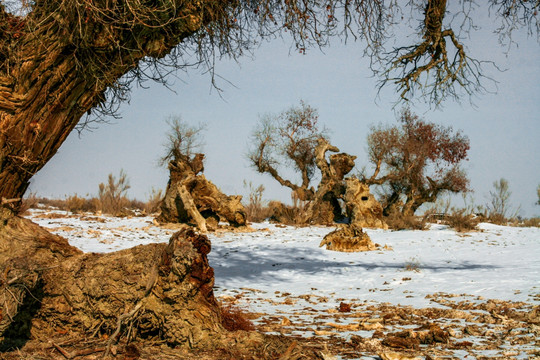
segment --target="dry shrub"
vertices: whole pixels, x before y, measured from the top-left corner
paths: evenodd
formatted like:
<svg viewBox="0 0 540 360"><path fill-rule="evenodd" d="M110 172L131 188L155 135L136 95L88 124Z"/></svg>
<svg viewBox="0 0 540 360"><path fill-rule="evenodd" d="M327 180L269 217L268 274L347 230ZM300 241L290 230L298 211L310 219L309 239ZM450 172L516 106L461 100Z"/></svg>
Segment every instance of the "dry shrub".
<svg viewBox="0 0 540 360"><path fill-rule="evenodd" d="M40 204L46 207L59 209L60 210L69 211L74 213L89 212L95 212L99 205L97 202L97 199L93 198L88 199L88 198L78 196L77 194L68 196L64 199L60 199L38 198L39 204Z"/></svg>
<svg viewBox="0 0 540 360"><path fill-rule="evenodd" d="M507 225L509 221L503 214L499 213L490 213L487 217L487 221L494 224L499 225Z"/></svg>
<svg viewBox="0 0 540 360"><path fill-rule="evenodd" d="M39 199L39 203L45 207L48 208L52 208L63 209L65 200L59 199L54 199L44 198L44 197Z"/></svg>
<svg viewBox="0 0 540 360"><path fill-rule="evenodd" d="M410 216L402 214L400 211L396 210L397 211L392 211L389 215L384 218L384 220L390 229L395 230L426 230L427 226L428 215L421 216Z"/></svg>
<svg viewBox="0 0 540 360"><path fill-rule="evenodd" d="M118 179L111 173L109 174L107 183L100 183L98 197L100 206L99 210L104 213L116 216L122 215L126 215L126 210L129 206L130 202L126 195L127 190L130 188L129 182L126 173L121 169Z"/></svg>
<svg viewBox="0 0 540 360"><path fill-rule="evenodd" d="M270 218L271 221L283 224L290 225L303 226L308 224L308 219L306 215L306 207L302 205L301 206L295 205L290 206L282 203L278 201L271 201L269 204L269 208L272 214Z"/></svg>
<svg viewBox="0 0 540 360"><path fill-rule="evenodd" d="M540 217L532 217L534 218L523 219L523 220L519 222L517 226L522 227L540 227Z"/></svg>
<svg viewBox="0 0 540 360"><path fill-rule="evenodd" d="M469 212L467 208L459 209L452 208L452 211L445 217L443 222L458 232L466 232L470 231L477 230L477 226L479 222L479 218L473 214Z"/></svg>
<svg viewBox="0 0 540 360"><path fill-rule="evenodd" d="M244 180L244 187L249 190L249 202L244 205L246 212L247 220L251 222L261 222L268 218L272 216L272 209L268 206L264 206L264 202L262 199L263 194L265 189L263 185L256 187L249 181Z"/></svg>
<svg viewBox="0 0 540 360"><path fill-rule="evenodd" d="M96 199L92 198L91 199L87 199L83 197L80 197L76 194L66 198L63 209L69 211L73 213L90 212L95 212L97 208L98 204L96 203Z"/></svg>
<svg viewBox="0 0 540 360"><path fill-rule="evenodd" d="M145 204L143 209L146 214L153 214L158 213L160 209L160 205L163 198L163 194L161 189L156 189L152 187L146 203Z"/></svg>
<svg viewBox="0 0 540 360"><path fill-rule="evenodd" d="M340 303L338 310L338 311L343 313L344 312L350 312L351 310L351 305L347 303L341 302Z"/></svg>
<svg viewBox="0 0 540 360"><path fill-rule="evenodd" d="M420 272L420 261L415 257L411 257L404 265L404 269L405 271L409 271Z"/></svg>
<svg viewBox="0 0 540 360"><path fill-rule="evenodd" d="M262 222L271 217L272 215L272 209L268 206L264 206L256 208L252 207L248 204L246 207L247 219L250 222Z"/></svg>
<svg viewBox="0 0 540 360"><path fill-rule="evenodd" d="M32 208L36 208L39 203L39 198L36 197L35 193L30 193L27 197L23 198L17 211L19 215L27 215L28 210Z"/></svg>
<svg viewBox="0 0 540 360"><path fill-rule="evenodd" d="M255 327L251 320L247 317L249 316L248 312L238 307L232 305L228 305L221 308L222 324L226 330L231 331L236 331L240 330L245 331L254 331Z"/></svg>

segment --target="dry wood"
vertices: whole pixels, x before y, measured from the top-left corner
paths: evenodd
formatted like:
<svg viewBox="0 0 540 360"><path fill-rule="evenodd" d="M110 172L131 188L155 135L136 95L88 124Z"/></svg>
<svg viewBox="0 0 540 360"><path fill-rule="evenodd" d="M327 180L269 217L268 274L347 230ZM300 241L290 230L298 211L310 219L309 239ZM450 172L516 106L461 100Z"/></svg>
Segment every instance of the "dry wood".
<svg viewBox="0 0 540 360"><path fill-rule="evenodd" d="M201 231L205 232L209 229L216 229L220 221L225 221L234 226L241 226L246 225L247 212L241 202L241 196L228 196L222 193L211 181L207 180L203 174L197 174L204 169L202 162L203 154L195 154L192 159L182 157L174 160L169 163L170 176L165 195L160 206L161 212L156 221L163 223L178 223L195 224Z"/></svg>

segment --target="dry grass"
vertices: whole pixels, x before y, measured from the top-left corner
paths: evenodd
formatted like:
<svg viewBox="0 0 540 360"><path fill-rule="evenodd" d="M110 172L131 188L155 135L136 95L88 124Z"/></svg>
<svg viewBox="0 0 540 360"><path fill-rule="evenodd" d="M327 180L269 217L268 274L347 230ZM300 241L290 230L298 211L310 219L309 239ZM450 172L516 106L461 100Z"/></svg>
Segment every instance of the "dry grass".
<svg viewBox="0 0 540 360"><path fill-rule="evenodd" d="M409 271L420 272L420 261L415 257L414 257L410 259L404 264L404 269L405 271Z"/></svg>
<svg viewBox="0 0 540 360"><path fill-rule="evenodd" d="M222 324L226 330L231 331L236 331L240 330L245 331L254 331L255 327L251 320L250 321L248 312L238 307L229 304L221 308L222 320Z"/></svg>
<svg viewBox="0 0 540 360"><path fill-rule="evenodd" d="M425 230L427 227L428 215L421 216L406 216L398 211L394 211L388 216L383 219L388 225L389 229L396 230Z"/></svg>
<svg viewBox="0 0 540 360"><path fill-rule="evenodd" d="M477 226L479 222L479 218L469 212L467 209L463 208L464 209L454 209L444 218L443 222L458 232L467 232L477 230Z"/></svg>

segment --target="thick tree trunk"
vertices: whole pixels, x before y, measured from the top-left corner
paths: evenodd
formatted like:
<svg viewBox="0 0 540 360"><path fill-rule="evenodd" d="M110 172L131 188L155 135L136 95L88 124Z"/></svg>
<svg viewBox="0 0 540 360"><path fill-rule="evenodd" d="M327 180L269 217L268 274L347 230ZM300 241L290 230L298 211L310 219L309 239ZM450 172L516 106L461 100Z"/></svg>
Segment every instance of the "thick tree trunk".
<svg viewBox="0 0 540 360"><path fill-rule="evenodd" d="M211 249L207 236L199 235L187 228L173 235L168 244L151 244L107 254L85 253L69 245L65 239L51 234L44 229L26 219L14 216L4 209L0 211L0 359L54 358L81 359L112 358L103 355L114 353L114 358L160 360L164 358L229 359L320 359L320 354L286 338L265 336L256 332L237 331L229 332L223 328L221 310L213 295L214 275L206 256Z"/></svg>
<svg viewBox="0 0 540 360"><path fill-rule="evenodd" d="M195 2L178 1L171 19L163 19L164 25L149 27L135 17L149 14L134 14L122 11L130 5L116 1L115 5L78 2L60 2L56 4L45 1L36 3L27 17L21 18L10 15L0 5L0 111L0 199L4 205L22 197L27 189L31 177L49 161L86 112L105 101L105 94L123 75L137 67L140 60L146 57L162 57L184 39L195 33L203 24L207 15ZM226 7L230 3L222 2L221 6ZM133 23L126 16L134 16ZM152 9L142 7L151 14Z"/></svg>
<svg viewBox="0 0 540 360"><path fill-rule="evenodd" d="M4 350L31 336L45 338L59 329L88 336L105 334L110 337L127 336L140 339L153 338L164 340L169 344L192 347L208 346L223 334L219 308L213 294L213 269L209 266L206 256L210 250L210 243L207 238L188 229L176 233L167 244L153 244L107 254L84 253L70 246L65 239L50 234L45 230L25 219L12 217L5 219L0 229L0 272L2 276L0 287L0 346Z"/></svg>

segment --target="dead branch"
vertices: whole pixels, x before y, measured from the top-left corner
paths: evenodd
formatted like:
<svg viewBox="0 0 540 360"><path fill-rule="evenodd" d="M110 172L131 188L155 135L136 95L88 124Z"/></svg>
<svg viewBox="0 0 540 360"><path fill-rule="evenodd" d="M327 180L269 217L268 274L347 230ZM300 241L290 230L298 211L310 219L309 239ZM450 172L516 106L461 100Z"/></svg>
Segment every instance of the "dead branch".
<svg viewBox="0 0 540 360"><path fill-rule="evenodd" d="M207 233L206 220L202 216L198 210L195 204L191 195L184 185L178 182L177 187L178 193L186 210L191 218L196 222L197 226L202 233Z"/></svg>
<svg viewBox="0 0 540 360"><path fill-rule="evenodd" d="M449 97L458 100L462 91L470 97L476 93L489 91L486 85L486 81L496 85L493 79L485 75L482 68L483 64L494 64L489 61L480 61L468 56L463 45L451 28L443 29L443 22L446 12L446 0L431 0L426 3L422 37L423 41L418 44L394 48L382 56L382 62L386 68L380 72L381 78L378 85L379 92L388 83L394 84L402 100L409 101L418 91L420 97L425 99L436 107L440 105L443 100Z"/></svg>

